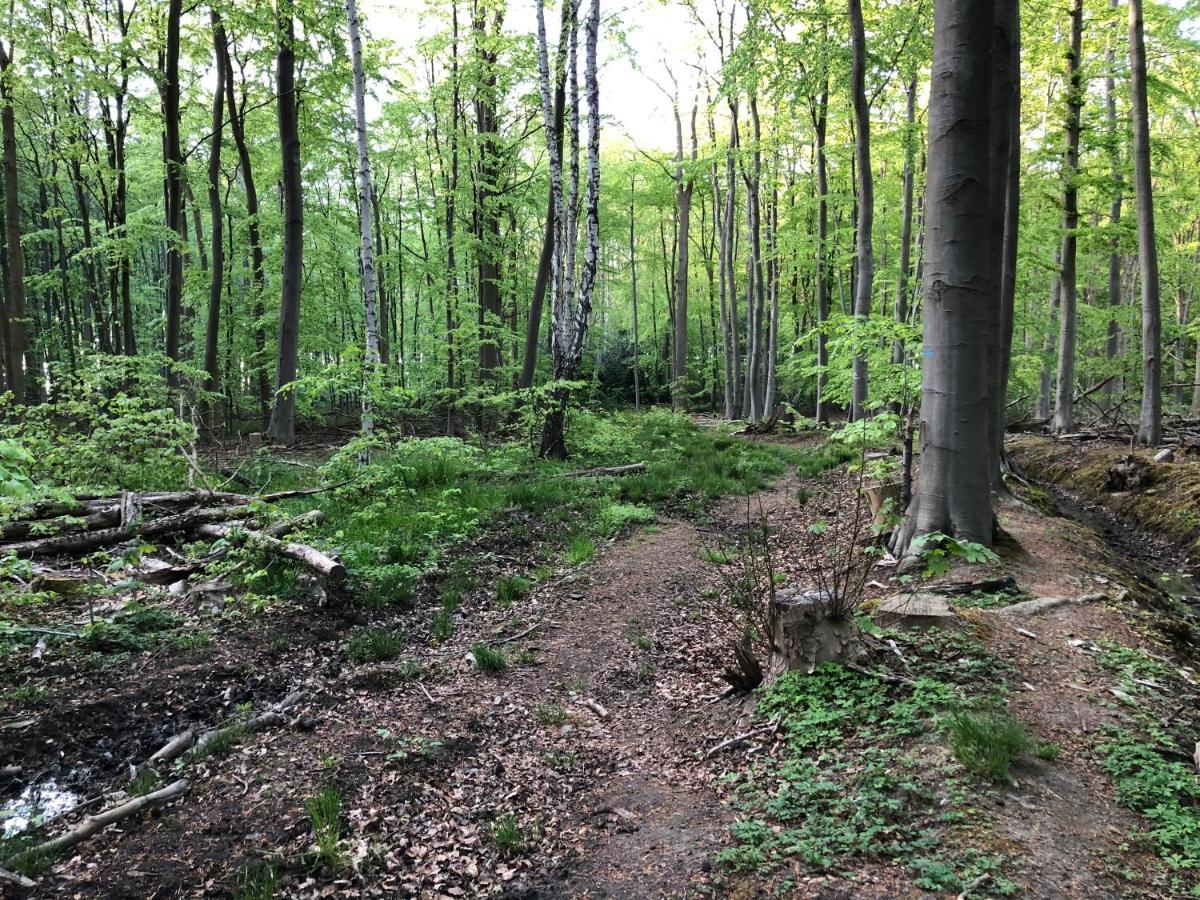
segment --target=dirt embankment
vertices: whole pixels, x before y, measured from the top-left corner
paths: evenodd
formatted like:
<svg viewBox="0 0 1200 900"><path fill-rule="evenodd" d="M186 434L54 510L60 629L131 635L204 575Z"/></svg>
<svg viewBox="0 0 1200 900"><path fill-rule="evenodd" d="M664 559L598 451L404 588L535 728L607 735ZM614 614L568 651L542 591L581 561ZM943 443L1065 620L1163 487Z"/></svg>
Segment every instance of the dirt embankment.
<svg viewBox="0 0 1200 900"><path fill-rule="evenodd" d="M1200 566L1200 455L1182 450L1175 450L1170 462L1155 462L1155 450L1131 450L1128 446L1112 442L1069 442L1044 437L1022 436L1007 443L1009 453L1018 467L1033 479L1056 486L1088 504L1099 506L1124 522L1166 541L1191 564Z"/></svg>

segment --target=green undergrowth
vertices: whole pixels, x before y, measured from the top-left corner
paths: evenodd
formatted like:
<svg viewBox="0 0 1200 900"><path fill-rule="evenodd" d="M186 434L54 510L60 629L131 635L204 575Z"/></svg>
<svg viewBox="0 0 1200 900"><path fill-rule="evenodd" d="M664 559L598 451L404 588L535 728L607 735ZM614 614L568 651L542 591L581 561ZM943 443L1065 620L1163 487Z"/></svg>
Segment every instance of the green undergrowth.
<svg viewBox="0 0 1200 900"><path fill-rule="evenodd" d="M1133 844L1156 855L1166 866L1171 895L1200 897L1200 779L1192 762L1184 762L1194 748L1196 720L1194 711L1200 706L1200 691L1163 657L1141 648L1130 647L1111 641L1101 641L1097 662L1118 679L1126 725L1110 728L1098 748L1104 767L1116 786L1116 801L1144 816L1144 823L1130 836Z"/></svg>
<svg viewBox="0 0 1200 900"><path fill-rule="evenodd" d="M931 632L918 635L888 632L909 664L903 683L885 681L870 672L827 663L812 674L788 673L762 691L757 712L764 719L777 721L784 747L775 755L729 777L740 815L731 830L731 843L717 858L727 871L772 874L797 865L811 871L840 871L856 858L893 859L906 865L918 886L931 891L958 891L986 872L992 893L1014 893L1017 885L1004 876L1005 858L971 847L972 800L989 784L958 763L943 742L948 719L967 710L1001 706L1007 666L972 638L961 634Z"/></svg>
<svg viewBox="0 0 1200 900"><path fill-rule="evenodd" d="M517 442L486 447L451 438L397 440L380 432L371 440L357 439L340 450L321 470L326 481L340 485L336 490L295 503L298 510L319 503L327 517L316 538L338 548L356 583L357 593L371 607L411 602L419 577L435 568L443 568L454 547L493 534L558 551L569 565L582 565L592 558L598 540L654 521L660 510L697 509L696 505L731 493L746 494L763 488L794 465L804 475L815 475L844 461L848 453L838 448L799 448L744 441L698 427L684 416L655 411L604 415L575 412L569 434L571 458L563 463L536 459L526 445ZM568 473L599 466L611 466L645 461L647 471L621 477L568 477ZM468 579L449 600L443 595L443 613L434 631L447 632L459 599L475 585ZM371 457L365 467L358 462L363 451Z"/></svg>

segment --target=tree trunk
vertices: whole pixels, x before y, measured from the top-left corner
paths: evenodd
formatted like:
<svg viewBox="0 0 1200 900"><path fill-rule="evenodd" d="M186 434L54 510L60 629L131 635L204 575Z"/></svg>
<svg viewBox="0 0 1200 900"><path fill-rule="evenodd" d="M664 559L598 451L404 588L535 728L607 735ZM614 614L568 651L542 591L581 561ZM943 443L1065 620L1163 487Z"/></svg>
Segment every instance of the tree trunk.
<svg viewBox="0 0 1200 900"><path fill-rule="evenodd" d="M497 75L496 71L497 51L490 43L500 37L503 18L503 4L495 7L491 38L487 34L484 3L476 7L473 24L478 65L478 89L475 104L479 162L476 212L478 219L478 284L481 327L479 337L478 359L481 379L489 379L500 364L500 331L503 313L500 291L501 268L500 261L502 253L499 216L500 140L497 127Z"/></svg>
<svg viewBox="0 0 1200 900"><path fill-rule="evenodd" d="M868 317L871 312L873 280L873 251L872 238L874 207L873 178L870 153L870 130L869 110L865 91L866 49L861 0L848 0L853 50L852 79L851 87L854 109L855 133L855 159L859 180L858 213L856 231L856 257L857 268L854 290L854 314L857 319ZM857 420L864 417L868 394L868 370L866 352L861 350L854 356L851 418Z"/></svg>
<svg viewBox="0 0 1200 900"><path fill-rule="evenodd" d="M182 307L184 254L186 242L183 205L183 159L180 144L180 99L179 66L182 0L168 0L167 29L163 76L164 153L165 179L165 225L170 234L167 249L167 273L165 307L165 353L172 362L180 359L180 327ZM173 369L168 372L168 383L177 385L178 377Z"/></svg>
<svg viewBox="0 0 1200 900"><path fill-rule="evenodd" d="M686 406L686 385L688 342L689 237L692 195L694 187L694 175L689 171L685 176L683 132L676 92L673 107L677 145L674 175L678 227L677 232L675 280L675 320L672 380L672 405L675 410L680 411ZM697 151L696 122L697 108L693 105L691 116L692 162L696 161Z"/></svg>
<svg viewBox="0 0 1200 900"><path fill-rule="evenodd" d="M915 495L897 537L896 552L907 555L913 537L939 531L961 539L992 543L992 518L989 481L991 416L987 347L998 320L996 309L998 295L989 273L992 59L995 0L936 0L931 90L928 115L929 155L926 200L925 307L923 344L925 360L921 408L922 434L921 470Z"/></svg>
<svg viewBox="0 0 1200 900"><path fill-rule="evenodd" d="M379 347L377 313L376 256L372 228L372 202L374 193L368 148L365 103L365 81L362 57L362 49L356 0L346 0L346 7L352 59L357 163L356 181L358 196L360 243L361 281L364 305L365 338L363 379L361 404L361 425L364 435L369 436L373 433L373 397L379 361Z"/></svg>
<svg viewBox="0 0 1200 900"><path fill-rule="evenodd" d="M1153 446L1162 441L1160 290L1153 204L1147 93L1147 65L1144 42L1142 0L1129 0L1129 39L1133 132L1133 161L1142 303L1142 349L1143 369L1142 398L1137 439L1142 445Z"/></svg>
<svg viewBox="0 0 1200 900"><path fill-rule="evenodd" d="M226 103L229 110L229 124L239 158L242 184L246 195L247 231L251 257L252 304L254 353L251 364L257 392L260 420L266 427L271 401L266 358L266 337L262 322L266 287L265 260L261 236L259 201L250 153L245 134L245 98L240 108L235 100L232 63L227 44L223 57L225 65Z"/></svg>
<svg viewBox="0 0 1200 900"><path fill-rule="evenodd" d="M1123 180L1121 167L1115 81L1116 60L1115 35L1110 37L1106 55L1105 103L1106 107L1106 136L1110 143L1110 162L1112 185L1112 197L1109 216L1112 235L1109 241L1108 277L1107 290L1110 317L1107 330L1106 357L1112 361L1119 355L1121 330L1116 315L1116 310L1121 304L1121 256L1119 250L1120 244L1117 232L1123 206ZM1111 398L1123 392L1122 378L1118 375L1104 390ZM1118 0L1111 0L1111 7L1115 12L1118 8Z"/></svg>
<svg viewBox="0 0 1200 900"><path fill-rule="evenodd" d="M635 410L640 411L640 350L637 293L637 257L635 235L635 193L636 171L631 174L630 183L629 227L629 241L632 319L633 370Z"/></svg>
<svg viewBox="0 0 1200 900"><path fill-rule="evenodd" d="M6 383L18 403L25 402L25 372L23 364L27 346L27 329L25 305L25 260L21 242L21 232L13 82L15 74L12 64L12 43L7 50L0 37L0 148L3 152L3 171L5 198L5 227L7 282L7 299L5 309L8 326L8 344L6 348Z"/></svg>
<svg viewBox="0 0 1200 900"><path fill-rule="evenodd" d="M227 47L223 24L217 10L214 6L210 12L213 35L216 85L214 91L212 114L212 132L207 172L207 188L211 227L211 246L212 268L210 278L204 349L205 391L212 395L219 390L220 374L218 354L220 333L220 315L224 283L225 258L224 253L224 216L220 193L221 163L224 117L225 71L224 57ZM215 428L212 399L206 395L201 406L201 417L204 427L211 433Z"/></svg>
<svg viewBox="0 0 1200 900"><path fill-rule="evenodd" d="M280 445L291 445L295 438L295 392L293 387L298 371L300 306L303 271L303 195L295 72L293 0L280 0L277 22L278 40L277 58L278 128L281 150L283 209L283 255L281 301L274 404L268 429L269 436Z"/></svg>
<svg viewBox="0 0 1200 900"><path fill-rule="evenodd" d="M1063 168L1063 233L1060 266L1060 298L1059 321L1060 326L1054 420L1053 429L1061 434L1074 430L1073 394L1074 390L1077 322L1077 230L1079 225L1078 198L1080 123L1083 98L1083 82L1081 72L1081 51L1083 8L1083 0L1072 0L1070 10L1067 88L1066 150Z"/></svg>
<svg viewBox="0 0 1200 900"><path fill-rule="evenodd" d="M818 425L827 423L830 417L825 395L827 379L826 368L828 364L827 337L822 329L830 314L830 288L828 254L828 184L826 144L828 97L828 84L826 79L820 98L811 103L814 131L814 138L816 161L816 185L818 196L817 229L817 263L816 286L817 308L817 360L819 371L817 376L815 418Z"/></svg>
<svg viewBox="0 0 1200 900"><path fill-rule="evenodd" d="M896 323L904 324L908 317L908 301L913 222L914 190L914 143L915 113L917 80L913 75L906 87L906 125L904 139L904 165L902 181L902 203L901 228L895 312ZM892 362L898 365L905 363L905 345L898 337L893 343Z"/></svg>

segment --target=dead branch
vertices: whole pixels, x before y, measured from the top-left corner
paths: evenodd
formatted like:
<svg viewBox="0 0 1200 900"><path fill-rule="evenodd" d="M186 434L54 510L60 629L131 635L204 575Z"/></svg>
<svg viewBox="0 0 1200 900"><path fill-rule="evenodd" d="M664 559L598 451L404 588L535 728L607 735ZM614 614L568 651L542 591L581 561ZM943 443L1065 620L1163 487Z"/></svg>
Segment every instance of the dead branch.
<svg viewBox="0 0 1200 900"><path fill-rule="evenodd" d="M491 639L487 643L494 645L509 643L516 641L532 633L540 628L542 623L539 622L517 634L504 637Z"/></svg>
<svg viewBox="0 0 1200 900"><path fill-rule="evenodd" d="M37 883L26 877L19 874L0 867L0 885L7 884L20 889L29 890L35 888Z"/></svg>
<svg viewBox="0 0 1200 900"><path fill-rule="evenodd" d="M36 858L53 857L65 850L87 840L107 827L146 810L160 807L183 795L190 788L187 779L181 779L160 790L134 798L118 806L93 816L88 816L71 831L19 853L7 860L10 865L17 865Z"/></svg>
<svg viewBox="0 0 1200 900"><path fill-rule="evenodd" d="M644 462L630 464L612 467L600 467L564 473L560 477L572 478L577 477L591 477L620 476L641 473L647 469Z"/></svg>
<svg viewBox="0 0 1200 900"><path fill-rule="evenodd" d="M322 575L331 582L338 583L345 579L346 571L341 562L309 545L282 541L262 531L242 529L241 533L248 544L294 560L303 564ZM230 538L235 529L227 525L205 524L196 529L197 533L205 537L216 539Z"/></svg>
<svg viewBox="0 0 1200 900"><path fill-rule="evenodd" d="M286 711L298 704L304 695L300 692L292 692L272 708L248 719L205 732L196 740L192 750L196 754L201 754L208 746L226 737L258 732L267 728L285 724L287 720Z"/></svg>
<svg viewBox="0 0 1200 900"><path fill-rule="evenodd" d="M252 515L245 506L218 506L220 507L192 509L186 512L166 516L137 525L118 527L11 543L3 546L4 551L18 555L32 557L65 554L80 554L120 543L134 537L152 538L170 534L195 530L199 525L247 518Z"/></svg>

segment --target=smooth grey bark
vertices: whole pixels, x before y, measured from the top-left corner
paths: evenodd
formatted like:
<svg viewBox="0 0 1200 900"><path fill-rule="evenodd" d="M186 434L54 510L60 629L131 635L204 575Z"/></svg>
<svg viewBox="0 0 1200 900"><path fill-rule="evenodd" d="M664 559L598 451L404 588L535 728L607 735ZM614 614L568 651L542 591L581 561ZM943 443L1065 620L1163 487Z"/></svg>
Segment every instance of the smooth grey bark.
<svg viewBox="0 0 1200 900"><path fill-rule="evenodd" d="M1074 430L1074 406L1073 399L1076 363L1077 299L1077 232L1079 225L1078 198L1080 122L1083 99L1083 82L1081 70L1083 0L1071 0L1068 48L1066 140L1066 150L1062 169L1063 187L1063 232L1060 263L1060 292L1058 359L1053 430L1063 433Z"/></svg>
<svg viewBox="0 0 1200 900"><path fill-rule="evenodd" d="M688 342L689 237L694 177L690 170L685 173L684 164L685 157L683 131L676 92L673 98L673 109L677 143L674 174L677 221L675 283L675 319L672 382L672 406L681 411L686 404L686 385ZM697 107L693 104L691 115L691 161L696 161L698 151L696 128Z"/></svg>
<svg viewBox="0 0 1200 900"><path fill-rule="evenodd" d="M1142 0L1129 0L1129 43L1133 132L1133 160L1135 204L1137 218L1142 310L1142 396L1137 439L1142 445L1153 446L1161 442L1162 432L1160 288L1152 190L1147 91L1147 65L1144 41Z"/></svg>
<svg viewBox="0 0 1200 900"><path fill-rule="evenodd" d="M220 379L219 359L220 315L223 296L225 267L224 218L220 188L224 120L225 80L226 70L224 56L227 46L223 23L215 6L209 10L213 36L215 83L212 110L212 130L207 171L207 190L211 229L210 233L212 265L210 280L204 344L205 391L211 395L219 391ZM208 432L215 430L215 416L211 399L206 396L201 406L201 418Z"/></svg>
<svg viewBox="0 0 1200 900"><path fill-rule="evenodd" d="M293 387L298 371L300 309L303 268L303 192L298 121L298 101L295 82L295 30L292 0L280 0L277 22L278 42L276 62L277 80L277 115L280 144L283 205L283 249L280 317L274 401L268 433L277 444L288 445L294 443L296 398Z"/></svg>
<svg viewBox="0 0 1200 900"><path fill-rule="evenodd" d="M710 168L713 198L713 226L717 239L717 257L718 290L722 353L723 411L725 419L733 419L735 410L733 362L734 353L731 336L727 297L730 273L727 267L726 244L728 237L725 227L725 215L722 199L717 159L715 153ZM709 140L714 148L717 144L715 123L711 110L710 97L708 122Z"/></svg>
<svg viewBox="0 0 1200 900"><path fill-rule="evenodd" d="M632 320L633 368L635 410L640 411L640 352L637 289L637 258L635 234L635 198L636 172L632 172L630 178L629 229L629 255L631 286Z"/></svg>
<svg viewBox="0 0 1200 900"><path fill-rule="evenodd" d="M500 228L500 186L501 151L497 115L497 52L492 44L501 34L504 11L503 4L496 5L493 12L492 33L488 35L485 4L477 4L473 20L478 83L475 104L478 163L476 197L478 285L480 326L478 356L480 379L490 379L501 362L501 331L503 312L500 288L502 248Z"/></svg>
<svg viewBox="0 0 1200 900"><path fill-rule="evenodd" d="M1119 250L1120 244L1117 230L1122 211L1123 199L1123 178L1121 170L1120 148L1116 100L1115 75L1116 65L1115 36L1110 35L1106 56L1105 100L1106 114L1106 138L1110 144L1109 148L1112 189L1109 217L1112 235L1109 241L1110 250L1108 264L1107 299L1111 312L1107 330L1106 357L1112 361L1119 355L1121 331L1115 311L1121 304L1121 256ZM1123 380L1119 375L1104 390L1111 397L1120 394L1123 389ZM1111 0L1111 8L1116 12L1119 0Z"/></svg>
<svg viewBox="0 0 1200 900"><path fill-rule="evenodd" d="M936 0L928 129L929 154L925 218L926 235L923 352L925 361L921 411L921 469L916 491L897 537L896 552L907 557L914 536L937 532L990 545L992 537L991 484L989 479L992 402L987 354L989 333L996 328L998 293L990 278L990 173L992 144L991 97L993 75L991 57L995 0Z"/></svg>
<svg viewBox="0 0 1200 900"><path fill-rule="evenodd" d="M828 97L828 82L826 78L819 100L810 102L814 127L814 143L816 159L816 185L818 197L817 228L817 267L816 286L818 331L817 336L817 361L819 369L816 387L816 404L815 419L818 425L829 421L829 412L825 394L828 360L827 337L822 329L830 315L830 282L828 258L828 180L826 148Z"/></svg>
<svg viewBox="0 0 1200 900"><path fill-rule="evenodd" d="M909 282L911 262L915 174L914 169L915 156L914 135L917 79L914 74L906 84L906 104L904 150L904 166L902 180L902 199L901 228L895 311L895 322L902 324L907 321L909 305ZM899 365L905 362L905 345L898 337L893 343L892 363Z"/></svg>
<svg viewBox="0 0 1200 900"><path fill-rule="evenodd" d="M361 427L364 435L370 436L373 432L373 393L379 362L379 349L377 307L376 257L372 225L372 200L374 193L368 144L365 105L366 88L363 67L359 17L356 0L345 0L352 59L357 161L356 182L358 197L360 244L361 282L364 305L364 372L361 403Z"/></svg>
<svg viewBox="0 0 1200 900"><path fill-rule="evenodd" d="M769 257L767 261L767 292L769 299L769 310L766 340L766 354L763 411L764 418L769 419L774 412L776 401L777 386L776 382L779 306L778 248L777 244L778 226L778 190L774 186L768 222L768 237Z"/></svg>
<svg viewBox="0 0 1200 900"><path fill-rule="evenodd" d="M990 187L991 274L997 293L995 339L989 341L989 365L992 382L989 388L992 403L990 464L992 486L999 492L1007 491L1002 477L1007 466L1003 441L1007 424L1007 389L1010 371L1014 317L1019 220L1021 147L1020 142L1020 37L1019 0L996 0L993 40L992 130L993 134L992 179Z"/></svg>
<svg viewBox="0 0 1200 900"><path fill-rule="evenodd" d="M738 331L739 327L736 278L734 265L736 257L735 238L736 190L735 156L739 149L738 106L737 99L731 96L728 101L730 116L730 130L725 159L726 167L726 193L724 215L722 226L727 282L728 310L732 372L731 391L733 404L726 417L731 419L748 412L742 394L742 386L745 376L741 351L741 341Z"/></svg>
<svg viewBox="0 0 1200 900"><path fill-rule="evenodd" d="M856 320L865 319L871 312L874 267L872 235L874 214L874 197L870 150L870 117L865 85L866 69L866 43L861 0L848 0L852 47L851 91L854 110L855 138L855 158L859 185L856 230L856 269L854 291L853 312ZM851 419L856 420L864 417L869 391L867 358L864 350L855 354L853 366Z"/></svg>

